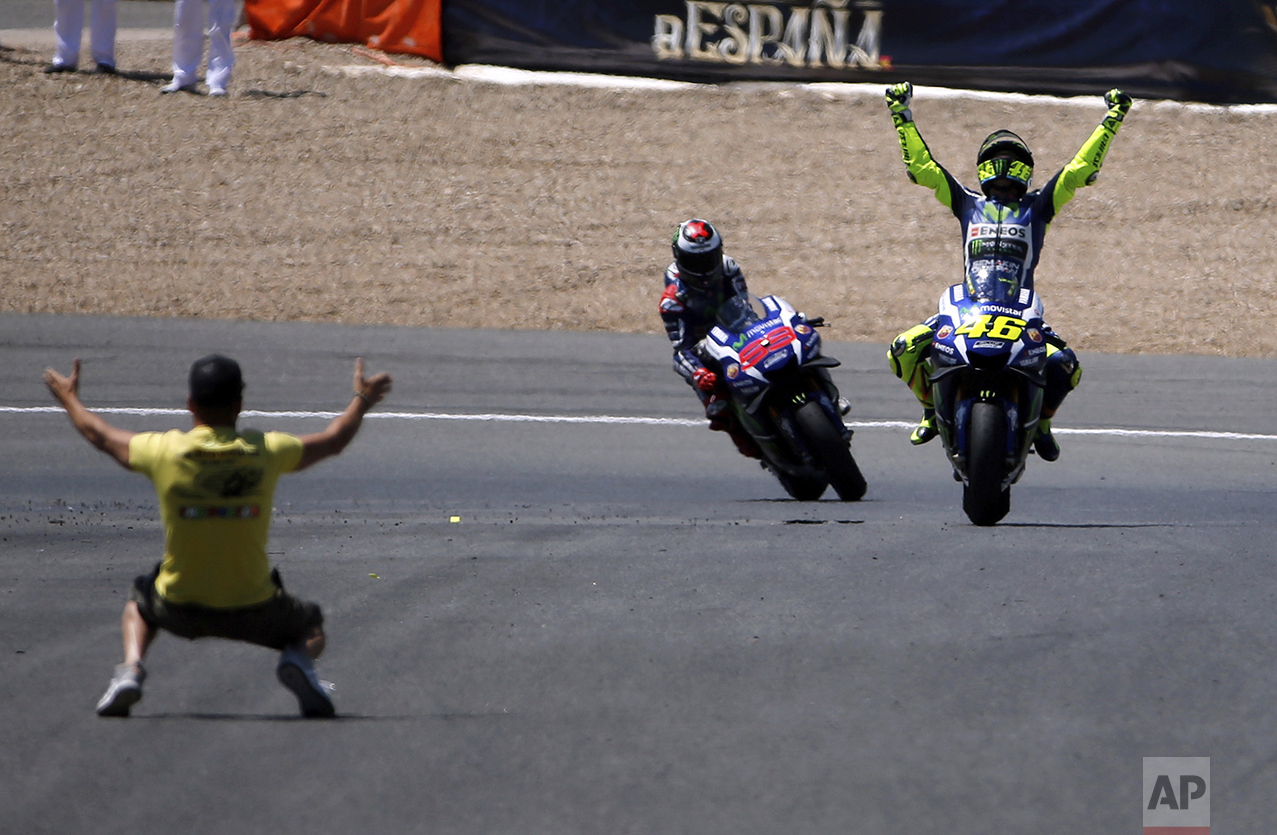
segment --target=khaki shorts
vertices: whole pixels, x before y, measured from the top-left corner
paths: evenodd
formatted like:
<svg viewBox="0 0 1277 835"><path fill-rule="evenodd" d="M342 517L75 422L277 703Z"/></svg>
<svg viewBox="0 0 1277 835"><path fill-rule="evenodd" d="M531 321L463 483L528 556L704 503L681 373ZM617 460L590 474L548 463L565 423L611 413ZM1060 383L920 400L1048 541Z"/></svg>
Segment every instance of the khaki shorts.
<svg viewBox="0 0 1277 835"><path fill-rule="evenodd" d="M167 603L154 587L160 568L158 563L150 574L136 577L129 596L137 605L142 618L148 625L191 640L207 637L216 637L247 642L279 650L306 640L323 622L322 609L315 603L298 599L285 592L277 570L273 570L271 576L276 588L275 596L263 603L230 609L219 609L196 604Z"/></svg>

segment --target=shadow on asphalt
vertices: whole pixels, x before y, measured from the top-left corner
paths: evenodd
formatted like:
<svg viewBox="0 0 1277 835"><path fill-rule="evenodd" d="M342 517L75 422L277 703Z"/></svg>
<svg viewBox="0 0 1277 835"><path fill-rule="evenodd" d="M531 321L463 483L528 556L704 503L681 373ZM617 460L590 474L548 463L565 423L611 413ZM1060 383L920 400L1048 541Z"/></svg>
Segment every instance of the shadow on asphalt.
<svg viewBox="0 0 1277 835"><path fill-rule="evenodd" d="M299 715L222 713L178 713L169 712L121 717L133 722L146 721L170 721L179 720L203 722L268 722L272 723L311 722L323 723L416 721L432 719L450 721L484 719L508 717L513 714L499 712L464 714L374 715L352 713L340 713L328 719L318 719L303 717Z"/></svg>
<svg viewBox="0 0 1277 835"><path fill-rule="evenodd" d="M1178 523L1057 523L1035 522L1000 522L995 527L1002 528L1006 527L1021 528L1066 529L1127 529L1183 527Z"/></svg>

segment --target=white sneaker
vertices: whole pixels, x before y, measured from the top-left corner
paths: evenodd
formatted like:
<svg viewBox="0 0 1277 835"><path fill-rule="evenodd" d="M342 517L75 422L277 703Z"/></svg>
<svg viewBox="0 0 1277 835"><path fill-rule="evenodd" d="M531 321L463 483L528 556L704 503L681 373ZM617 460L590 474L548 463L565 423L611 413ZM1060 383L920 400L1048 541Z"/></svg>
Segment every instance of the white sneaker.
<svg viewBox="0 0 1277 835"><path fill-rule="evenodd" d="M115 668L113 677L106 691L97 704L96 709L99 716L110 717L128 717L131 707L142 698L141 686L146 676L145 669L140 665L119 664Z"/></svg>
<svg viewBox="0 0 1277 835"><path fill-rule="evenodd" d="M161 94L166 94L178 92L193 92L195 89L195 85L193 82L183 83L175 79L160 89Z"/></svg>
<svg viewBox="0 0 1277 835"><path fill-rule="evenodd" d="M285 649L281 654L277 669L277 677L281 684L291 691L297 698L302 715L309 718L332 718L335 714L335 708L329 694L336 687L330 682L319 680L310 657L295 646Z"/></svg>
<svg viewBox="0 0 1277 835"><path fill-rule="evenodd" d="M208 95L211 97L218 97L225 96L229 93L225 87L215 86L210 86Z"/></svg>

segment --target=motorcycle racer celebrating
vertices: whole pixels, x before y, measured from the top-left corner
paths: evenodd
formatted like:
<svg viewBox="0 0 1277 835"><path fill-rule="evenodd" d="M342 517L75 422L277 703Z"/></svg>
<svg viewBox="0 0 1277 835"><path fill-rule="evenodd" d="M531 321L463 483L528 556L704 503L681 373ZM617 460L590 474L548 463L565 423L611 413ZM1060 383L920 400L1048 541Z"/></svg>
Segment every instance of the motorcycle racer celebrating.
<svg viewBox="0 0 1277 835"><path fill-rule="evenodd" d="M982 300L1016 298L1041 310L1041 303L1033 289L1033 276L1047 229L1059 210L1074 197L1077 189L1095 183L1109 147L1133 102L1130 96L1114 88L1103 96L1109 112L1070 162L1040 189L1029 191L1035 160L1025 141L1009 130L999 130L986 137L976 157L980 192L962 185L950 172L933 159L914 122L911 109L912 83L905 82L888 87L886 97L910 181L931 188L940 202L950 209L961 224L964 246L965 280L942 295L940 309L945 310L952 293ZM897 336L887 353L894 374L907 383L924 408L924 416L910 438L915 445L929 442L937 433L930 381L925 361L935 334L937 315ZM1044 328L1048 353L1043 405L1033 448L1043 460L1056 461L1061 451L1051 432L1051 419L1064 399L1080 382L1081 367L1072 349L1048 328Z"/></svg>
<svg viewBox="0 0 1277 835"><path fill-rule="evenodd" d="M729 395L717 372L705 366L694 349L714 325L719 308L732 298L748 298L748 290L743 272L734 260L723 253L723 241L717 230L707 221L693 217L678 226L671 243L674 260L666 269L664 275L664 290L660 300L659 311L668 336L673 344L673 367L692 387L701 401L711 430L727 432L743 456L757 458L761 455L752 439L729 410Z"/></svg>

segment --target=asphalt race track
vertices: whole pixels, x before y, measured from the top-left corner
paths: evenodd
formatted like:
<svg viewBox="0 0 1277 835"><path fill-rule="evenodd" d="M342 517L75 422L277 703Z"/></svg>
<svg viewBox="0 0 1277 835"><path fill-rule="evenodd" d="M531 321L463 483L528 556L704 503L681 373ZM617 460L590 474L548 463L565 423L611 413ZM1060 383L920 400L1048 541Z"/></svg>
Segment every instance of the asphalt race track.
<svg viewBox="0 0 1277 835"><path fill-rule="evenodd" d="M424 330L181 320L0 316L0 554L0 833L399 833L1126 833L1139 826L1142 756L1211 756L1217 832L1273 832L1277 778L1274 651L1274 365L1267 361L1083 355L1086 377L1056 422L1064 454L1055 465L1031 461L1005 522L989 530L969 525L937 443L912 449L904 425L917 415L911 394L886 371L881 345L832 344L870 494L859 504L789 502L772 479L697 422L696 401L670 370L663 336ZM244 363L249 425L305 432L324 426L323 415L347 403L354 356L395 375L395 390L344 456L280 483L271 550L291 590L324 603L331 642L319 672L337 683L338 720L305 722L273 676L274 654L248 646L160 637L150 653L145 697L129 720L99 720L92 709L119 657L118 617L129 581L160 556L155 499L145 478L125 472L78 437L43 388L40 371L83 357L82 398L130 429L184 427L185 372L195 357L219 349Z"/></svg>

